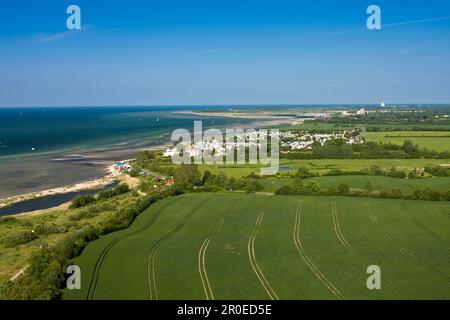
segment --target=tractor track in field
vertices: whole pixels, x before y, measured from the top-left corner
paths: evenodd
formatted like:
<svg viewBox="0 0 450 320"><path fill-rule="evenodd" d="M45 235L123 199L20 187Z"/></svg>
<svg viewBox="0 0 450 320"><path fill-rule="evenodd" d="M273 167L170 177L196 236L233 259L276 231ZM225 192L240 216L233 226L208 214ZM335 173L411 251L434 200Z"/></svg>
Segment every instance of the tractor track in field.
<svg viewBox="0 0 450 320"><path fill-rule="evenodd" d="M339 218L336 203L334 200L331 205L331 209L332 213L334 230L339 240L344 247L349 253L357 258L362 264L365 268L370 265L369 261L361 256L349 243L345 237L340 227ZM399 292L410 299L415 299L413 296L405 291L392 280L386 276L383 278L394 288Z"/></svg>
<svg viewBox="0 0 450 320"><path fill-rule="evenodd" d="M448 212L443 208L439 206L440 207L438 207L443 214L449 218L450 218L450 213Z"/></svg>
<svg viewBox="0 0 450 320"><path fill-rule="evenodd" d="M313 262L304 249L301 242L300 231L301 213L303 204L303 200L300 200L298 204L297 209L295 214L295 218L293 234L294 243L297 250L302 260L306 263L309 268L316 276L336 297L341 300L345 299L345 297L325 276Z"/></svg>
<svg viewBox="0 0 450 320"><path fill-rule="evenodd" d="M105 247L101 252L95 263L93 275L90 282L86 299L88 300L92 300L95 298L95 294L100 273L102 267L105 259L108 254L113 247L120 241L128 237L129 236L137 234L145 231L151 227L156 220L165 210L168 207L179 200L179 198L175 199L175 200L165 204L160 208L157 211L142 228L124 235L124 237L116 239L108 243Z"/></svg>
<svg viewBox="0 0 450 320"><path fill-rule="evenodd" d="M149 298L151 300L157 300L156 276L155 275L155 258L160 245L169 239L173 235L180 231L188 221L205 203L212 198L207 198L199 203L199 204L189 211L189 212L177 226L172 230L159 239L150 249L148 256L147 263L148 290Z"/></svg>
<svg viewBox="0 0 450 320"><path fill-rule="evenodd" d="M268 207L272 199L266 200L266 202L260 212L255 224L255 226L250 237L248 241L248 254L250 261L251 265L261 284L269 296L273 300L279 300L279 299L276 293L270 285L270 284L265 277L261 269L258 264L255 253L255 240L262 222L263 218Z"/></svg>
<svg viewBox="0 0 450 320"><path fill-rule="evenodd" d="M199 251L198 258L198 267L201 279L204 292L207 300L214 300L214 297L209 280L206 270L205 258L206 256L206 251L211 241L216 234L220 231L221 227L224 222L225 218L230 214L233 209L242 199L236 199L225 212L213 230L204 241Z"/></svg>
<svg viewBox="0 0 450 320"><path fill-rule="evenodd" d="M397 241L390 236L382 227L379 223L378 220L372 211L369 204L365 203L368 210L369 215L372 221L377 227L392 244L403 254L413 261L420 264L433 273L437 276L446 281L450 281L450 277L423 261L417 257L412 253L406 249Z"/></svg>
<svg viewBox="0 0 450 320"><path fill-rule="evenodd" d="M444 245L448 248L450 244L446 242L446 241L436 234L422 223L414 216L410 213L408 208L404 202L401 202L401 205L405 210L410 220L419 228L433 238Z"/></svg>

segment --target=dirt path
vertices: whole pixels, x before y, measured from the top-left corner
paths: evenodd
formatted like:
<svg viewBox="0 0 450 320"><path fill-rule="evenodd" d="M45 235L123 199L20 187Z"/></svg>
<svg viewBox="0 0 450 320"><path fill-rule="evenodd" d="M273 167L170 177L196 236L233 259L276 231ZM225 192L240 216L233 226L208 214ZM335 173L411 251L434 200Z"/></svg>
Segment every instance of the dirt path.
<svg viewBox="0 0 450 320"><path fill-rule="evenodd" d="M21 269L15 274L12 276L10 280L13 281L14 281L20 276L24 273L29 266L30 265L27 265Z"/></svg>

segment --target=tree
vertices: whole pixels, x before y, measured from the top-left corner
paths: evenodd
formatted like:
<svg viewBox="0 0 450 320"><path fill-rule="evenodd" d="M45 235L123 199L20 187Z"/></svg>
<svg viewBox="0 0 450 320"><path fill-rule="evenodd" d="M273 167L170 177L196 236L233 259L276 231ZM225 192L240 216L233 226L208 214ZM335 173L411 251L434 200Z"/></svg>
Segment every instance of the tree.
<svg viewBox="0 0 450 320"><path fill-rule="evenodd" d="M364 186L364 188L368 193L372 193L373 189L373 188L372 184L368 181Z"/></svg>
<svg viewBox="0 0 450 320"><path fill-rule="evenodd" d="M80 196L76 196L72 201L69 207L71 209L73 209L83 207L91 203L95 202L95 198L93 196L89 195L78 195Z"/></svg>
<svg viewBox="0 0 450 320"><path fill-rule="evenodd" d="M227 185L228 179L228 177L224 174L226 173L220 172L216 177L214 183L214 184L223 188Z"/></svg>
<svg viewBox="0 0 450 320"><path fill-rule="evenodd" d="M309 181L304 185L302 190L302 194L309 195L314 195L320 193L322 190L320 184L315 181Z"/></svg>
<svg viewBox="0 0 450 320"><path fill-rule="evenodd" d="M302 192L303 188L303 183L301 178L296 178L293 183L292 186L293 191L297 194L300 194Z"/></svg>
<svg viewBox="0 0 450 320"><path fill-rule="evenodd" d="M275 194L278 195L294 195L295 193L295 192L290 185L283 185L275 191Z"/></svg>
<svg viewBox="0 0 450 320"><path fill-rule="evenodd" d="M392 189L391 194L392 194L392 198L397 199L403 198L402 197L402 190L400 189Z"/></svg>
<svg viewBox="0 0 450 320"><path fill-rule="evenodd" d="M186 183L191 184L195 184L199 181L200 175L200 173L198 169L198 165L194 164L180 164L178 168L176 174L176 179L177 183L183 184Z"/></svg>
<svg viewBox="0 0 450 320"><path fill-rule="evenodd" d="M260 191L263 189L262 186L257 179L246 179L246 182L245 191L248 193Z"/></svg>
<svg viewBox="0 0 450 320"><path fill-rule="evenodd" d="M202 185L206 184L205 183L211 175L211 172L209 170L205 170L203 174L202 181Z"/></svg>
<svg viewBox="0 0 450 320"><path fill-rule="evenodd" d="M402 149L407 153L410 158L419 158L420 156L420 152L418 146L413 144L413 142L409 140L405 140L403 144L403 145Z"/></svg>
<svg viewBox="0 0 450 320"><path fill-rule="evenodd" d="M414 170L408 172L408 179L417 179L418 175L417 174L417 170L415 167Z"/></svg>
<svg viewBox="0 0 450 320"><path fill-rule="evenodd" d="M297 172L297 176L302 179L304 179L308 178L312 176L311 171L310 173L309 169L302 167L300 167Z"/></svg>
<svg viewBox="0 0 450 320"><path fill-rule="evenodd" d="M350 186L348 184L344 183L343 183L338 186L338 190L337 191L339 195L349 195L350 191Z"/></svg>

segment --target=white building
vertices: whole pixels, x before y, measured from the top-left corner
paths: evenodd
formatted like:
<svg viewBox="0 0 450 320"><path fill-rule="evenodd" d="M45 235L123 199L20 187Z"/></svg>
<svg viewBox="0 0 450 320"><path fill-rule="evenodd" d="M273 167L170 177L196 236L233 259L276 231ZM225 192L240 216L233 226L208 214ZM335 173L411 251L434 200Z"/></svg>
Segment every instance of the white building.
<svg viewBox="0 0 450 320"><path fill-rule="evenodd" d="M363 108L359 109L356 113L358 115L363 115L367 114L367 111Z"/></svg>

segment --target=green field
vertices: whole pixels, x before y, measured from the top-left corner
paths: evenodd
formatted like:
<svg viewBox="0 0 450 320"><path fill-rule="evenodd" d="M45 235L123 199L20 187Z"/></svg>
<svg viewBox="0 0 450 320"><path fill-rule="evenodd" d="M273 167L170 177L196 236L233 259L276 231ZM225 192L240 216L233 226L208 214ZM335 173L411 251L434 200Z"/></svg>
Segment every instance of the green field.
<svg viewBox="0 0 450 320"><path fill-rule="evenodd" d="M415 168L422 169L427 166L434 166L443 164L447 165L450 164L450 159L314 159L296 160L280 159L280 174L293 173L300 167L308 168L312 172L321 174L333 169L339 169L345 171L354 171L363 169L367 169L375 165L385 170L389 170L391 167L395 167L399 170L411 170ZM241 165L232 164L210 165L203 164L199 166L201 172L208 170L215 174L223 172L230 177L243 177L253 172L259 175L261 167L260 165L249 165L251 164Z"/></svg>
<svg viewBox="0 0 450 320"><path fill-rule="evenodd" d="M129 229L113 233L89 244L75 262L82 269L82 289L65 291L65 299L450 299L450 203L441 202L409 201L331 197L295 197L224 194L192 194L164 199L140 215ZM369 265L381 266L382 290L368 290L366 286L367 275L366 270Z"/></svg>
<svg viewBox="0 0 450 320"><path fill-rule="evenodd" d="M363 135L367 141L373 141L377 142L398 144L401 145L406 140L411 140L415 144L419 145L419 147L425 147L431 150L440 151L438 152L446 151L450 151L450 132L430 131L393 131L391 132L368 132Z"/></svg>
<svg viewBox="0 0 450 320"><path fill-rule="evenodd" d="M438 177L419 179L401 179L382 176L354 175L346 175L344 176L326 176L303 179L303 182L314 181L318 182L322 188L326 189L331 187L336 188L343 183L348 184L351 188L362 189L369 181L372 186L374 191L383 191L395 189L400 189L406 194L410 194L416 189L428 188L443 191L450 190L450 177ZM274 191L284 185L293 184L294 178L283 178L279 179L273 178L259 180L266 191Z"/></svg>
<svg viewBox="0 0 450 320"><path fill-rule="evenodd" d="M401 122L379 123L347 123L349 124L326 122L303 122L305 123L289 126L284 126L280 129L285 130L351 130L357 128L365 127L369 131L375 130L382 131L386 132L391 130L397 132L401 130L407 131L420 132L417 130L426 130L427 133L434 130L439 131L445 131L450 131L450 125L446 124L427 124L407 123Z"/></svg>

